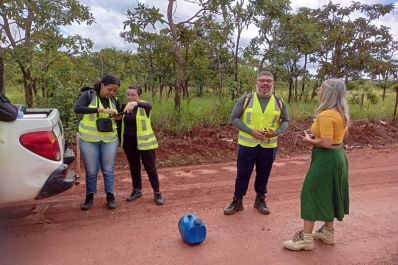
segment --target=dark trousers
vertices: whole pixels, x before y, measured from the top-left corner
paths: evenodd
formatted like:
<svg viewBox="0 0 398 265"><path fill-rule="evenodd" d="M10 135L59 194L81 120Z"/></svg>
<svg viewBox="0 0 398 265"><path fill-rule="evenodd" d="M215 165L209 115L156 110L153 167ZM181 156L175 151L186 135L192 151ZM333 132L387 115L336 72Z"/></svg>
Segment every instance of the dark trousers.
<svg viewBox="0 0 398 265"><path fill-rule="evenodd" d="M135 136L131 137L125 135L124 138L123 148L128 160L131 174L132 180L133 189L142 189L141 172L141 165L140 158L148 175L150 183L154 192L159 192L159 182L158 175L156 167L156 157L154 149L150 150L137 150L137 140Z"/></svg>
<svg viewBox="0 0 398 265"><path fill-rule="evenodd" d="M267 192L267 186L268 180L272 167L274 161L276 156L277 148L263 148L259 145L255 147L248 147L240 145L239 146L237 162L237 175L235 185L235 190L234 197L241 197L245 196L247 191L251 175L253 171L255 164L256 166L256 176L254 186L256 192L258 196L264 197Z"/></svg>

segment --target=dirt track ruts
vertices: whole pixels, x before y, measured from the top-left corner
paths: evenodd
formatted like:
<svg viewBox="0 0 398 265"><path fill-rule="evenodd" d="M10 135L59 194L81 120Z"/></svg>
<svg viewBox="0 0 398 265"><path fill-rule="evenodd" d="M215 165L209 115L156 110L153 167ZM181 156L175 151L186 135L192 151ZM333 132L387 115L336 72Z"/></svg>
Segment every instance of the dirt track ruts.
<svg viewBox="0 0 398 265"><path fill-rule="evenodd" d="M336 246L329 246L316 242L316 249L311 252L293 252L282 249L281 241L289 238L302 226L299 217L299 195L303 179L309 164L309 154L276 161L269 181L267 203L271 210L270 216L261 215L252 206L254 200L253 179L250 184L248 194L244 200L245 210L232 216L224 216L222 209L230 202L233 191L235 174L235 162L176 168L159 169L161 188L167 203L163 206L156 206L145 173L143 177L144 197L135 202L129 203L124 200L131 190L131 181L128 171L117 172L117 182L116 187L118 208L113 211L106 210L101 177L93 209L87 212L80 212L79 207L84 195L84 183L60 195L41 201L28 201L0 206L0 264L218 264L398 264L398 148L392 150L353 150L348 152L350 161L350 181L351 213L341 222L335 223ZM182 242L177 227L178 219L186 213L193 213L201 217L206 223L208 234L206 241L198 246L189 246Z"/></svg>

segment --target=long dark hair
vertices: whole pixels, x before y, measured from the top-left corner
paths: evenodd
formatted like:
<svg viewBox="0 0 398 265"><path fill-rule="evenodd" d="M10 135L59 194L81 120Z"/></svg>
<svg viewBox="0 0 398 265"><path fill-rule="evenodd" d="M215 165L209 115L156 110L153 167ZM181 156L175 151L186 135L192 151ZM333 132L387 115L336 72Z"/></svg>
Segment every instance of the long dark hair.
<svg viewBox="0 0 398 265"><path fill-rule="evenodd" d="M101 88L101 84L105 85L103 86L114 84L120 86L120 79L113 75L105 75L100 81L96 81L94 84L94 89L98 95L99 95Z"/></svg>

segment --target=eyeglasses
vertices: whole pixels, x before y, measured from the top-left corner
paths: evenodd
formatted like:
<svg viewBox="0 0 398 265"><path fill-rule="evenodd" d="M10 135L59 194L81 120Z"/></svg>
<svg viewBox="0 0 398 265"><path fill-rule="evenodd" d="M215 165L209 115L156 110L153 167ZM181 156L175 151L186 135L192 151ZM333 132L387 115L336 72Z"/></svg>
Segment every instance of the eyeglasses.
<svg viewBox="0 0 398 265"><path fill-rule="evenodd" d="M257 82L260 83L269 83L269 84L273 83L273 79L257 79Z"/></svg>

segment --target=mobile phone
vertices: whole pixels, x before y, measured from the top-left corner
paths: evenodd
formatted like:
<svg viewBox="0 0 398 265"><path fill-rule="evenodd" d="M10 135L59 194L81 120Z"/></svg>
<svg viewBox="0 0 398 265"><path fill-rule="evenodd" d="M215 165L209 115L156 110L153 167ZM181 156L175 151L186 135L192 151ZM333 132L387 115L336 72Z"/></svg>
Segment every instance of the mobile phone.
<svg viewBox="0 0 398 265"><path fill-rule="evenodd" d="M118 111L117 115L124 115L126 113L123 111L119 112Z"/></svg>

